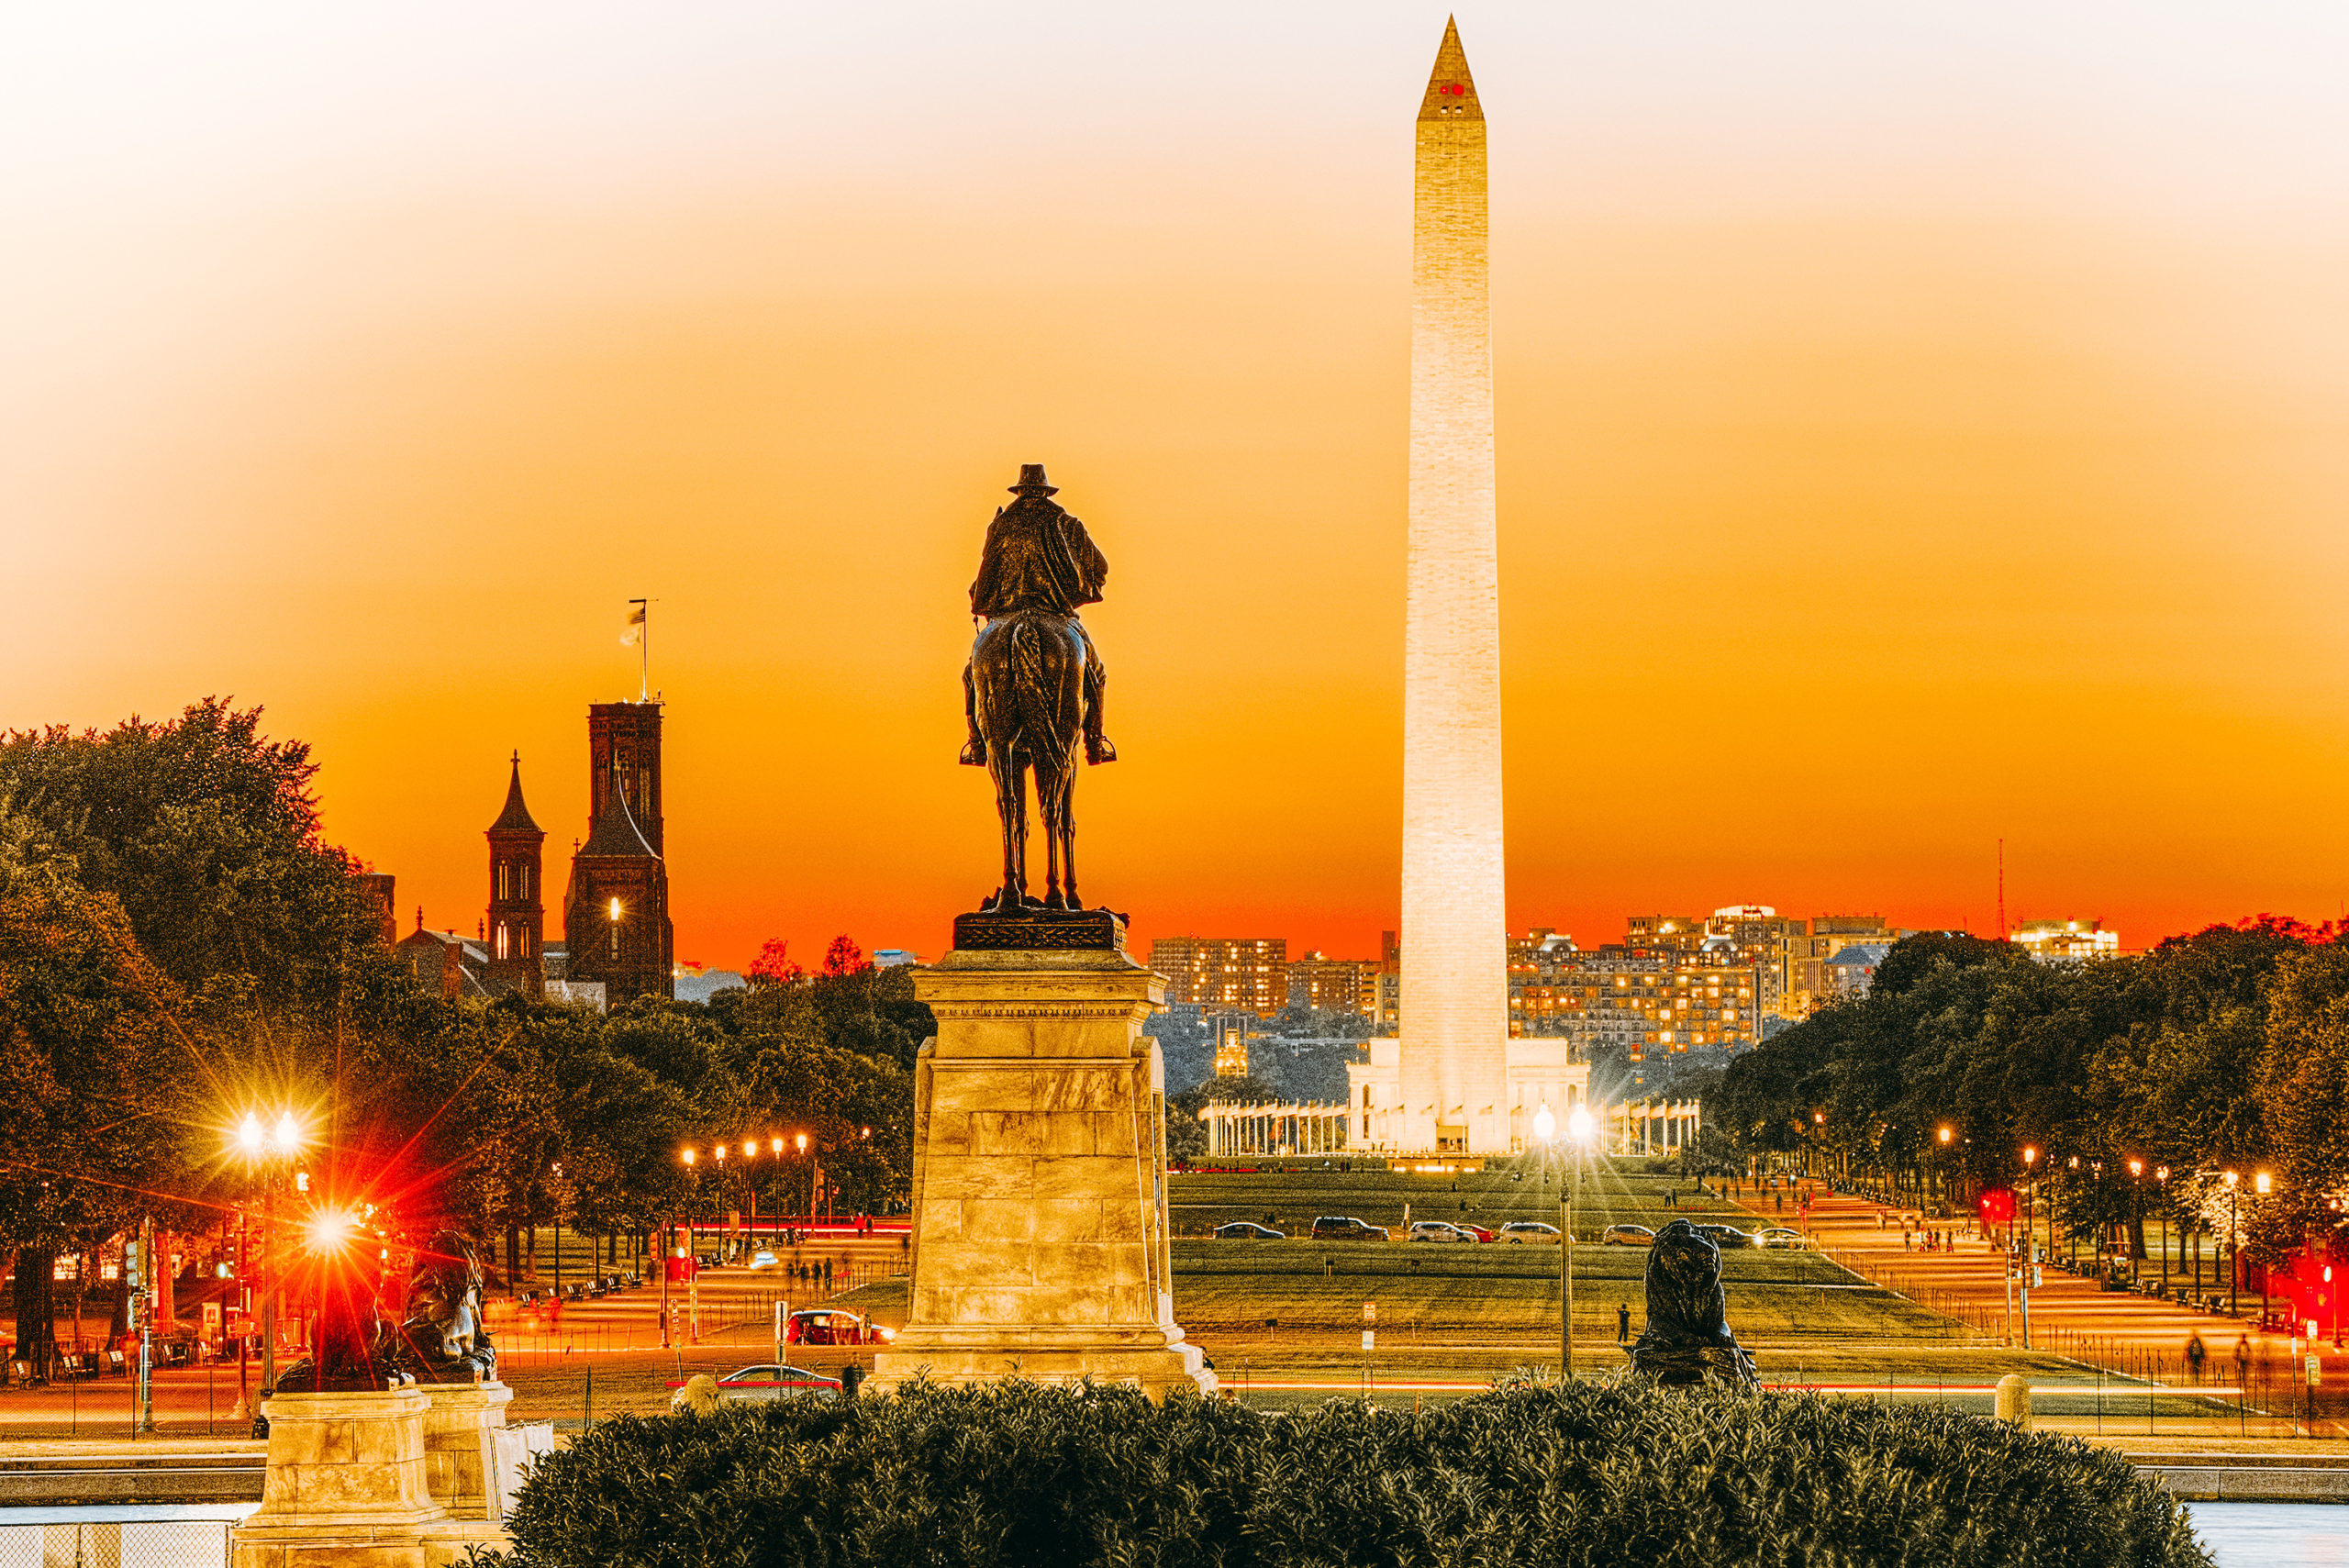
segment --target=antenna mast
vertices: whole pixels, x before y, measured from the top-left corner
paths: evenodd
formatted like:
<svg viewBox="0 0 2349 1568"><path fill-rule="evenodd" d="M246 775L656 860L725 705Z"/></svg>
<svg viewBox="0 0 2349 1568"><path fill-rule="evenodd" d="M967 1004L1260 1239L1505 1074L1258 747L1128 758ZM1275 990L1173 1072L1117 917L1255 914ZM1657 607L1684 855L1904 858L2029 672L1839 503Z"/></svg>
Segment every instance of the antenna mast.
<svg viewBox="0 0 2349 1568"><path fill-rule="evenodd" d="M2003 863L2003 838L1998 840L1998 940L2007 940L2009 935L2005 913Z"/></svg>

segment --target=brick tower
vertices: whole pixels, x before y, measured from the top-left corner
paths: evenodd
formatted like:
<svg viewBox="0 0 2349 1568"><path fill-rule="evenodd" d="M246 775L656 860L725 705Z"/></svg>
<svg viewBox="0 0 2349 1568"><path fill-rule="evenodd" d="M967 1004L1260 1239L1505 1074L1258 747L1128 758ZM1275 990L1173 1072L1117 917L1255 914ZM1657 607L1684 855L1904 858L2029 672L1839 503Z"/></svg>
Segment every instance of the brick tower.
<svg viewBox="0 0 2349 1568"><path fill-rule="evenodd" d="M665 854L662 773L662 704L656 700L591 705L589 712L591 792L589 817L592 828L605 814L607 794L617 776L639 831L655 856Z"/></svg>
<svg viewBox="0 0 2349 1568"><path fill-rule="evenodd" d="M501 815L486 832L490 853L491 894L485 933L489 955L483 984L492 991L518 990L535 996L543 991L542 831L532 820L525 805L517 752L514 757L508 794Z"/></svg>
<svg viewBox="0 0 2349 1568"><path fill-rule="evenodd" d="M668 881L662 848L661 706L656 702L591 705L589 718L591 762L591 831L573 857L564 920L568 981L604 984L608 1003L645 995L673 997L674 932L668 911Z"/></svg>

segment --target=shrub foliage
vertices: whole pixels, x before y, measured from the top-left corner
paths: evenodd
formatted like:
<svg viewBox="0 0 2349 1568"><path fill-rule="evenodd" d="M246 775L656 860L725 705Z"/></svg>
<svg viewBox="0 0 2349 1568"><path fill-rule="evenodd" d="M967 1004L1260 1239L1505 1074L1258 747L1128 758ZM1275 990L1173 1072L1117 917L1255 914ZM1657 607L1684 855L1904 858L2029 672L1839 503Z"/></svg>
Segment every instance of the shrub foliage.
<svg viewBox="0 0 2349 1568"><path fill-rule="evenodd" d="M591 1565L943 1565L1030 1568L1081 1564L1287 1568L1291 1565L1741 1565L2208 1568L2178 1507L2112 1451L1932 1407L1886 1407L1820 1396L1590 1385L1508 1389L1408 1415L1345 1400L1286 1416L1192 1398L1156 1407L1130 1390L1008 1383L838 1404L731 1405L708 1417L618 1418L536 1466L511 1515L513 1568L587 1568Z"/></svg>

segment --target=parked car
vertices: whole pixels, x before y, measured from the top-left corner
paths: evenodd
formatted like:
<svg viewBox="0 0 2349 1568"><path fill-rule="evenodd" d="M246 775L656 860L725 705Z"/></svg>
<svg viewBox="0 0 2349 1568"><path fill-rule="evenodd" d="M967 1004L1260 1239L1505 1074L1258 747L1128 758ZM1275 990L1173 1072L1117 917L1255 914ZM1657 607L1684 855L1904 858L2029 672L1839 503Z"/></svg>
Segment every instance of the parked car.
<svg viewBox="0 0 2349 1568"><path fill-rule="evenodd" d="M808 1370L785 1365L767 1363L742 1367L716 1380L720 1399L727 1401L771 1401L805 1396L833 1400L841 1396L841 1382ZM682 1405L685 1391L682 1386L672 1393L672 1408Z"/></svg>
<svg viewBox="0 0 2349 1568"><path fill-rule="evenodd" d="M1353 1217L1321 1217L1316 1218L1311 1229L1311 1237L1316 1240L1353 1240L1385 1241L1390 1239L1386 1228L1371 1225Z"/></svg>
<svg viewBox="0 0 2349 1568"><path fill-rule="evenodd" d="M1694 1228L1720 1249L1726 1250L1751 1247L1756 1244L1752 1234L1725 1224L1699 1224Z"/></svg>
<svg viewBox="0 0 2349 1568"><path fill-rule="evenodd" d="M1235 1221L1215 1228L1212 1234L1217 1240L1265 1240L1285 1239L1285 1232L1255 1222L1248 1221Z"/></svg>
<svg viewBox="0 0 2349 1568"><path fill-rule="evenodd" d="M1798 1230L1783 1227L1768 1227L1753 1233L1753 1241L1758 1247L1808 1250L1814 1246L1812 1240Z"/></svg>
<svg viewBox="0 0 2349 1568"><path fill-rule="evenodd" d="M1465 1229L1445 1221L1421 1220L1413 1223L1408 1234L1408 1240L1442 1243L1473 1241L1475 1238Z"/></svg>
<svg viewBox="0 0 2349 1568"><path fill-rule="evenodd" d="M1605 1229L1600 1239L1601 1244L1616 1244L1643 1246L1653 1245L1656 1236L1652 1229L1635 1224L1611 1224Z"/></svg>
<svg viewBox="0 0 2349 1568"><path fill-rule="evenodd" d="M1495 1233L1491 1230L1472 1223L1461 1222L1454 1222L1457 1228L1467 1233L1474 1240L1482 1243L1489 1243L1495 1241Z"/></svg>
<svg viewBox="0 0 2349 1568"><path fill-rule="evenodd" d="M1531 1221L1513 1221L1503 1224L1497 1237L1503 1242L1517 1244L1558 1244L1562 1239L1558 1228L1542 1222Z"/></svg>
<svg viewBox="0 0 2349 1568"><path fill-rule="evenodd" d="M786 1327L786 1342L811 1345L851 1345L890 1342L895 1338L894 1330L874 1324L859 1314L839 1308L817 1308L793 1312Z"/></svg>
<svg viewBox="0 0 2349 1568"><path fill-rule="evenodd" d="M706 1252L697 1255L696 1262L700 1268L713 1270L721 1266L721 1261L718 1253L712 1252Z"/></svg>

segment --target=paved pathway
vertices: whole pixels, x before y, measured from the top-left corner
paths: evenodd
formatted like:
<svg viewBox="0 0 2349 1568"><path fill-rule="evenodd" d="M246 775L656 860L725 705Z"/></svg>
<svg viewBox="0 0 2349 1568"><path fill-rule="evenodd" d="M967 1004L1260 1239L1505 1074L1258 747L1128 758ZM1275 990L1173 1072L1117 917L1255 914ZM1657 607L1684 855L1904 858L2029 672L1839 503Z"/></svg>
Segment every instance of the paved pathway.
<svg viewBox="0 0 2349 1568"><path fill-rule="evenodd" d="M2253 1405L2284 1406L2293 1376L2290 1338L2255 1328L2256 1298L2251 1298L2242 1318L2195 1311L2162 1299L2101 1289L2095 1281L2046 1265L2030 1296L2029 1347L2132 1377L2149 1376L2169 1385L2193 1385L2185 1351L2190 1337L2199 1335L2207 1351L2200 1384L2230 1387L2247 1383ZM1815 1186L1808 1229L1822 1250L1852 1270L2018 1348L2025 1344L2021 1304L2008 1297L2001 1247L1965 1233L1972 1221L1932 1223L1950 1244L1926 1251L1915 1233L1904 1247L1900 1208ZM1797 1224L1794 1195L1779 1210L1773 1192L1748 1188L1732 1195L1742 1207L1774 1224ZM2335 1385L2349 1378L2349 1355L2326 1344L2320 1347L2321 1376ZM2239 1378L2234 1351L2240 1341L2246 1349L2248 1379ZM2341 1436L2342 1424L2327 1418L2317 1423L2320 1435Z"/></svg>

